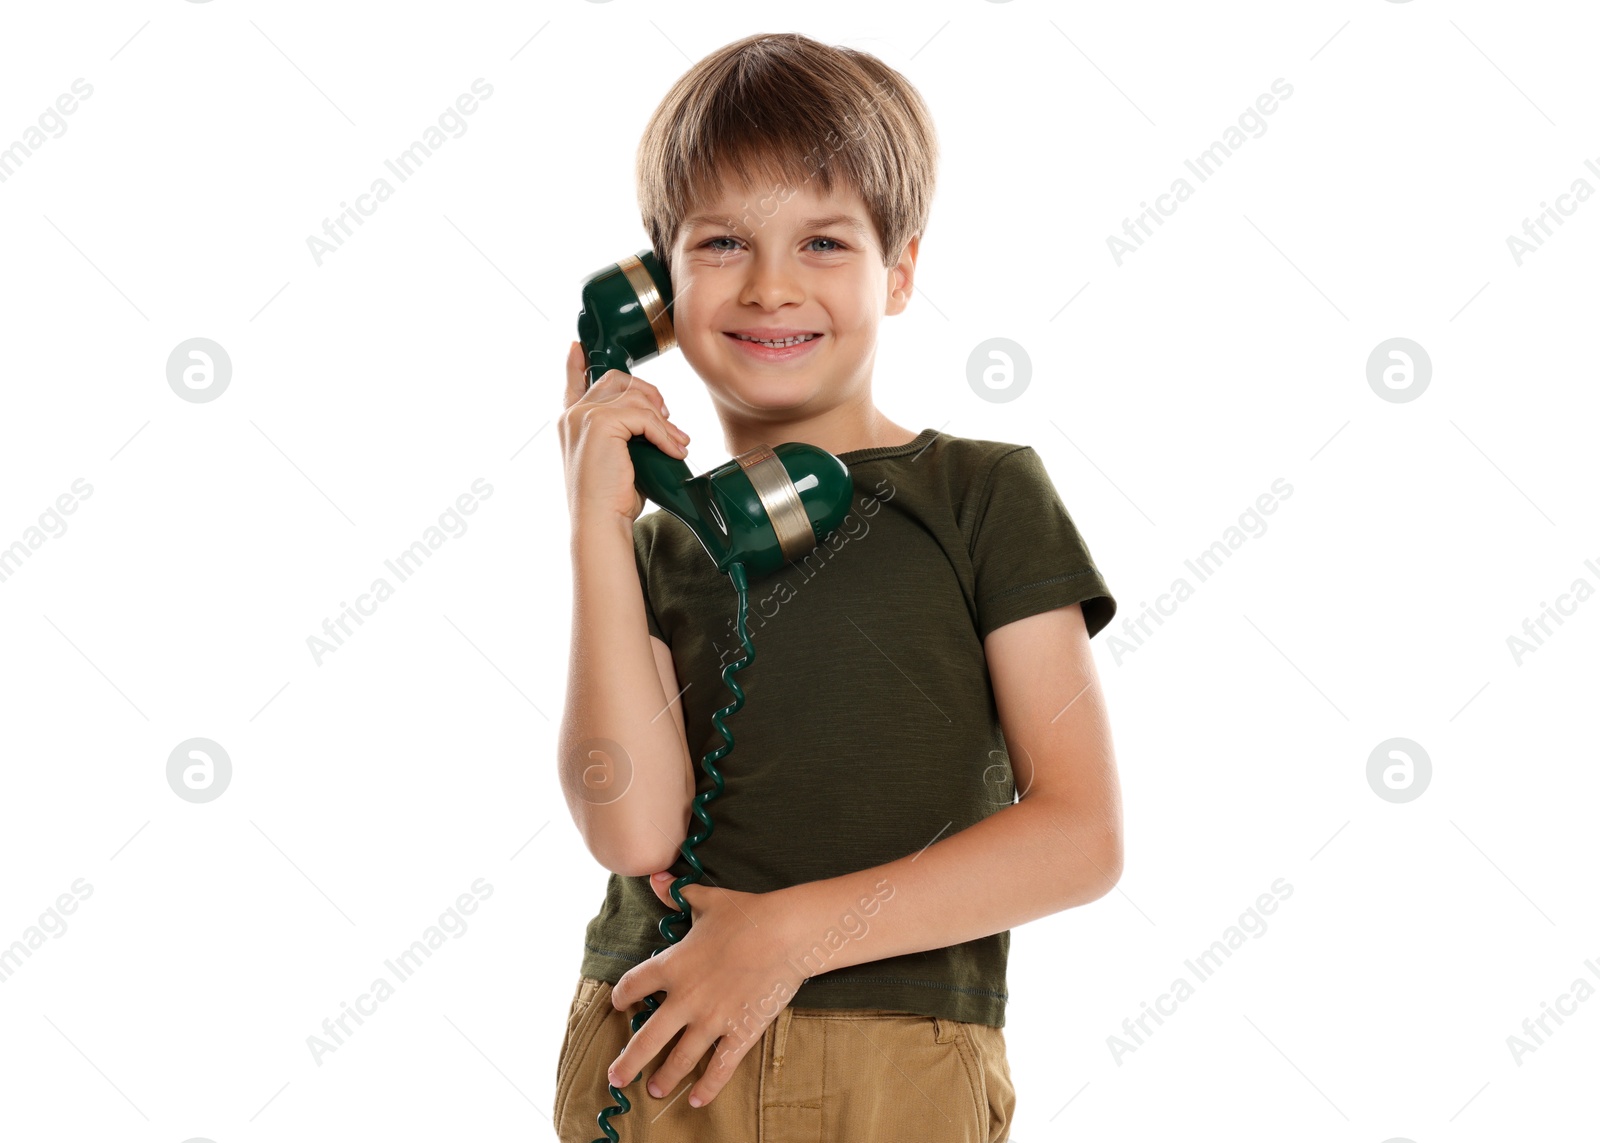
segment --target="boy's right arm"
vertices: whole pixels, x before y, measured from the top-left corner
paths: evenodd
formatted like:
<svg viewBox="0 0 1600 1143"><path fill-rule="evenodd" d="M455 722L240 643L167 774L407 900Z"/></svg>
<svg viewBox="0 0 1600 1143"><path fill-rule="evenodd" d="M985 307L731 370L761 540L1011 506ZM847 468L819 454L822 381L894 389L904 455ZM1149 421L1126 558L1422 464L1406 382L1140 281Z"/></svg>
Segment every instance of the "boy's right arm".
<svg viewBox="0 0 1600 1143"><path fill-rule="evenodd" d="M613 369L588 387L580 344L573 341L568 355L565 406L560 422L572 534L572 613L567 691L558 741L560 779L569 810L592 855L608 870L623 876L643 876L670 867L687 835L695 784L675 675L667 646L649 633L633 544L633 524L643 509L626 443L639 434L671 456L686 457L688 436L670 422L659 390L644 380Z"/></svg>
<svg viewBox="0 0 1600 1143"><path fill-rule="evenodd" d="M602 866L622 876L645 876L671 866L688 831L694 782L675 674L667 645L648 632L629 522L619 516L575 524L572 540L573 604L567 693L558 742L563 790L572 816L591 853Z"/></svg>

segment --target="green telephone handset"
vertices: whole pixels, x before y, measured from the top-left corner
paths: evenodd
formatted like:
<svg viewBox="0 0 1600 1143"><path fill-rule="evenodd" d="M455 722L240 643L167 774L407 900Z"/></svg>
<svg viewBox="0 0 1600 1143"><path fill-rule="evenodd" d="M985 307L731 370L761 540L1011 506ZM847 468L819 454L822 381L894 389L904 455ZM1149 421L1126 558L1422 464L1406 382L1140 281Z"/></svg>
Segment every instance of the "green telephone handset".
<svg viewBox="0 0 1600 1143"><path fill-rule="evenodd" d="M730 752L735 742L722 720L743 706L744 696L733 675L753 663L754 649L747 630L748 586L807 554L842 522L850 507L854 488L846 465L829 452L800 442L759 445L700 476L692 476L685 461L668 456L640 434L627 443L638 491L690 528L719 571L729 575L738 595L737 630L745 656L723 668L722 679L736 698L710 718L725 742L700 760L713 786L693 799L692 812L698 823L679 849L693 872L672 882L671 893L680 911L661 918L658 929L669 945L680 939L692 917L680 887L700 880L704 872L693 850L711 835L713 825L704 805L722 793L724 782L714 763ZM646 248L584 278L578 334L586 359L586 386L591 386L612 368L626 372L676 346L672 315L673 292L669 276L652 250ZM608 1119L626 1113L632 1105L620 1087L607 1084L615 1103L599 1112L597 1122L604 1135L593 1143L618 1143L620 1137ZM652 994L630 1024L635 1034L660 1005Z"/></svg>

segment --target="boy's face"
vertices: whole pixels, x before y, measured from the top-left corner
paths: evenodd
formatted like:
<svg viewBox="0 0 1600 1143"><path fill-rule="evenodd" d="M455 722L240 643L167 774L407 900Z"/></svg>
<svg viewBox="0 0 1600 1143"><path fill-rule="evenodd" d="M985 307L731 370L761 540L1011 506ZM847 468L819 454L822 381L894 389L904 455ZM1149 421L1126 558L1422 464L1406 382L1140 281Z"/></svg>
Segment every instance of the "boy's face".
<svg viewBox="0 0 1600 1143"><path fill-rule="evenodd" d="M800 187L778 186L766 192L744 189L736 179L725 179L716 201L698 203L680 229L672 253L674 330L685 357L728 415L758 421L819 415L866 392L870 383L879 321L883 315L901 313L909 299L918 239L912 238L897 264L886 269L864 200L853 189L840 185L825 196L814 179ZM803 342L772 349L743 338L757 336L770 339L815 335Z"/></svg>

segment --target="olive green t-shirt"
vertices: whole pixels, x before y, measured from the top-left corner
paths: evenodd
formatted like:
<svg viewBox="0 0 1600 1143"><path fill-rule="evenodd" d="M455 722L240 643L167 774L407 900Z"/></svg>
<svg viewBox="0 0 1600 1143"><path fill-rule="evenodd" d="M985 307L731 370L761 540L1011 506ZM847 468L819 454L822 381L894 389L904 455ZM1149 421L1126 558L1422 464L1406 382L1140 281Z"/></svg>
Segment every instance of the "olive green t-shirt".
<svg viewBox="0 0 1600 1143"><path fill-rule="evenodd" d="M981 641L993 630L1018 619L1078 602L1091 637L1109 623L1117 606L1033 447L965 438L926 428L910 443L839 453L852 475L855 499L848 516L808 556L749 586L747 627L756 655L735 677L746 696L742 709L724 718L735 745L718 763L725 791L705 804L714 831L695 851L710 884L757 894L874 867L920 851L1014 802L1015 789ZM700 793L713 788L700 760L723 743L710 715L734 700L721 678L722 667L741 658L735 590L682 521L659 509L635 520L635 548L650 633L670 645ZM891 1009L1004 1027L1009 930L978 939L827 971L815 967L789 1003L798 1007ZM587 926L580 974L612 982L666 943L657 924L668 913L644 878L611 875L602 907ZM831 948L893 918L892 898L864 900L837 919ZM677 877L692 872L680 854L671 869Z"/></svg>

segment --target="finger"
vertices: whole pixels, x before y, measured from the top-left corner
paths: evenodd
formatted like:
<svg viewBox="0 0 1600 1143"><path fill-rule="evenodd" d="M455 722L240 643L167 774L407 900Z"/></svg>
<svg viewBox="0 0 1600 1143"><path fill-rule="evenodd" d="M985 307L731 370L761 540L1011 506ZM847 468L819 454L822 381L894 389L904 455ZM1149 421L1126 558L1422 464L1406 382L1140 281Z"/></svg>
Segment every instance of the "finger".
<svg viewBox="0 0 1600 1143"><path fill-rule="evenodd" d="M674 1022L679 1006L664 1006L654 1012L642 1027L634 1033L623 1050L607 1069L607 1082L619 1088L625 1088L641 1075L644 1066L660 1052L683 1024Z"/></svg>
<svg viewBox="0 0 1600 1143"><path fill-rule="evenodd" d="M647 380L619 369L607 369L590 389L594 403L603 403L615 400L629 393L636 393L642 395L644 403L664 415L666 406L660 390Z"/></svg>
<svg viewBox="0 0 1600 1143"><path fill-rule="evenodd" d="M615 422L625 428L631 436L642 436L663 453L680 460L686 458L690 435L671 424L654 405L651 397L641 390L617 391L614 376L627 380L628 375L613 370L592 388L584 406L585 411L604 405L614 411ZM603 391L602 386L608 386L613 392Z"/></svg>
<svg viewBox="0 0 1600 1143"><path fill-rule="evenodd" d="M713 1051L711 1061L706 1070L688 1094L688 1101L692 1106L699 1107L706 1105L721 1091L753 1044L760 1041L763 1028L747 1035L741 1027L736 1026L723 1035Z"/></svg>
<svg viewBox="0 0 1600 1143"><path fill-rule="evenodd" d="M698 1034L692 1028L686 1028L671 1051L652 1075L647 1077L647 1089L653 1097L663 1098L674 1093L684 1077L690 1075L718 1040L716 1034Z"/></svg>
<svg viewBox="0 0 1600 1143"><path fill-rule="evenodd" d="M582 347L580 342L575 341L570 344L566 362L567 382L564 393L563 409L568 407L581 398L585 390Z"/></svg>
<svg viewBox="0 0 1600 1143"><path fill-rule="evenodd" d="M662 971L663 965L658 954L647 958L624 973L613 987L610 998L613 1006L619 1010L624 1010L646 997L668 987Z"/></svg>
<svg viewBox="0 0 1600 1143"><path fill-rule="evenodd" d="M640 430L656 447L668 455L682 460L687 456L689 435L670 423L662 415L646 412L645 428Z"/></svg>
<svg viewBox="0 0 1600 1143"><path fill-rule="evenodd" d="M680 887L678 891L684 902L683 910L690 913L691 919L699 913L700 905L694 894L698 894L708 892L708 887L701 884L687 883ZM672 897L671 891L673 882L669 880L663 887L667 903L674 909L679 909L679 905Z"/></svg>

